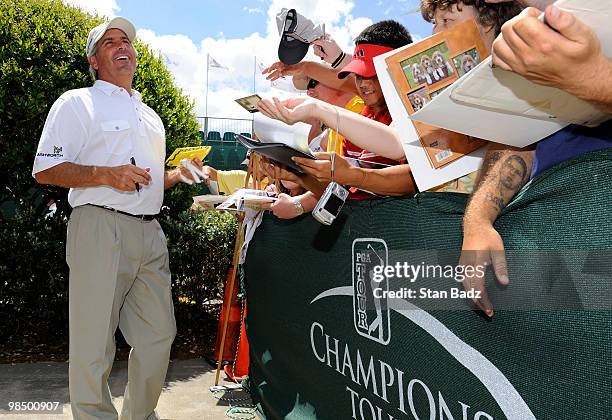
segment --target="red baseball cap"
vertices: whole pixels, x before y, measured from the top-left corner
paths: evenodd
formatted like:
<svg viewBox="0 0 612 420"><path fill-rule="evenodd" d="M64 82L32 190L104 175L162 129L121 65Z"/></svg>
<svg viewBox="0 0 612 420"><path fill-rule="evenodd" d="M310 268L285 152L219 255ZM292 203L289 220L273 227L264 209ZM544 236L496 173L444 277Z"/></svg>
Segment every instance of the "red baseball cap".
<svg viewBox="0 0 612 420"><path fill-rule="evenodd" d="M373 58L384 53L394 50L394 48L372 44L357 44L355 48L352 60L338 73L338 78L342 79L346 77L351 73L353 73L364 78L368 78L376 76L376 70L373 62Z"/></svg>

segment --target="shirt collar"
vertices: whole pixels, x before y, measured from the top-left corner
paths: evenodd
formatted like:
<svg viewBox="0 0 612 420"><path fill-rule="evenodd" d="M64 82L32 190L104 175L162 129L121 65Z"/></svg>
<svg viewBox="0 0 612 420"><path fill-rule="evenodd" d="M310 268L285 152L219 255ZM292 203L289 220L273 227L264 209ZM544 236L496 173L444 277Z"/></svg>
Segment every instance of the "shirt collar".
<svg viewBox="0 0 612 420"><path fill-rule="evenodd" d="M124 90L124 89L109 82L102 80L96 80L93 86L104 93L109 96ZM132 90L132 97L141 102L141 94L133 88Z"/></svg>

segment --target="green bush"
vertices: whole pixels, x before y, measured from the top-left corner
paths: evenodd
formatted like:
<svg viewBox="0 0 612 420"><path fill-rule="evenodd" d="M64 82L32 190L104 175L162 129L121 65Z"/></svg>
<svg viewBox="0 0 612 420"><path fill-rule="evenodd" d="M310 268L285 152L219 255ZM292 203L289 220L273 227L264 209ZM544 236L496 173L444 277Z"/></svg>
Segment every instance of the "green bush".
<svg viewBox="0 0 612 420"><path fill-rule="evenodd" d="M59 215L46 219L37 207L20 205L14 218L8 220L0 219L0 334L1 339L0 346L21 344L25 337L29 337L31 346L52 336L68 338L68 268L65 262L66 219ZM203 318L201 313L211 302L221 298L222 287L230 265L236 228L235 218L232 214L213 211L197 212L187 210L174 217L165 214L159 221L167 236L176 316L179 329L186 330L192 328L191 321Z"/></svg>
<svg viewBox="0 0 612 420"><path fill-rule="evenodd" d="M65 262L66 221L59 217L45 219L37 208L30 206L22 206L14 218L9 221L0 219L0 324L0 336L6 342L17 342L28 336L46 336L46 331L67 332L68 306L67 301L68 279L68 268Z"/></svg>
<svg viewBox="0 0 612 420"><path fill-rule="evenodd" d="M220 299L233 253L233 249L236 229L236 219L232 214L213 211L199 212L185 211L175 218L171 217L166 217L160 220L162 227L172 242L169 246L170 267L173 275L173 285L177 318L188 319L193 318L193 313L213 299ZM178 298L182 299L185 305L178 305Z"/></svg>
<svg viewBox="0 0 612 420"><path fill-rule="evenodd" d="M100 18L88 14L77 8L66 6L59 0L0 0L0 143L0 177L3 181L0 193L0 337L16 337L35 330L37 326L53 327L52 331L67 331L66 315L67 266L64 259L65 227L70 210L65 189L37 185L30 173L40 135L49 109L56 99L66 90L90 86L93 82L89 73L84 48L89 30L101 22ZM176 296L188 296L199 303L218 297L222 281L226 275L235 229L232 215L192 214L186 212L198 187L182 184L166 192L161 220L167 234ZM160 57L143 44L135 42L139 62L133 85L143 95L143 100L159 114L166 128L167 154L177 147L199 145L198 124L193 111L194 104L174 84L173 78ZM55 217L48 219L43 217L46 202L52 197L59 207Z"/></svg>

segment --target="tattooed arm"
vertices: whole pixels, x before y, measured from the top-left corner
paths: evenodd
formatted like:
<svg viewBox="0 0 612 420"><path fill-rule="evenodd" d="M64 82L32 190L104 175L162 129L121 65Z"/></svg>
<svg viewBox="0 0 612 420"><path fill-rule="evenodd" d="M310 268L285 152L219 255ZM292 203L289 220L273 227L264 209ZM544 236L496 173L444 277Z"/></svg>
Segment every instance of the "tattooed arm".
<svg viewBox="0 0 612 420"><path fill-rule="evenodd" d="M463 229L463 239L461 265L492 265L499 282L506 286L509 282L504 252L503 240L493 226L495 221L501 212L514 196L526 183L530 177L534 151L525 149L516 149L501 145L492 144L484 159L482 170L475 190L465 210ZM493 317L493 309L484 286L484 277L475 276L467 279L463 282L466 290L474 289L480 292L480 298L474 299L474 303L490 317Z"/></svg>

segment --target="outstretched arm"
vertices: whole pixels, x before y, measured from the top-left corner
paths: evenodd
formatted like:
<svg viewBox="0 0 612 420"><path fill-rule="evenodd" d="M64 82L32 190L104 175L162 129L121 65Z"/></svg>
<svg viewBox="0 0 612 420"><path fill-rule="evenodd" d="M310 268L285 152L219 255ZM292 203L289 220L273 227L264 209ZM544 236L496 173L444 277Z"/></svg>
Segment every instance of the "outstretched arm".
<svg viewBox="0 0 612 420"><path fill-rule="evenodd" d="M477 186L465 210L463 229L463 241L460 265L475 266L492 265L498 281L506 286L509 282L505 258L503 240L493 225L500 213L520 189L526 184L530 177L534 150L514 149L505 146L493 144L487 153L484 160ZM465 279L464 286L466 290L474 289L480 292L481 299L475 299L474 303L486 313L489 317L493 317L493 308L486 291L484 284L484 277L474 276Z"/></svg>
<svg viewBox="0 0 612 420"><path fill-rule="evenodd" d="M315 118L323 122L326 126L334 128L338 127L340 134L349 139L354 144L376 154L395 160L403 160L405 156L398 132L393 128L345 109L314 99L290 99L282 102L274 97L273 101L261 100L257 106L264 115L291 124L311 118Z"/></svg>
<svg viewBox="0 0 612 420"><path fill-rule="evenodd" d="M272 81L284 76L305 75L318 81L329 87L342 91L359 94L355 84L355 80L352 74L343 79L338 78L339 70L320 63L304 61L294 65L287 65L279 61L262 71L262 74L267 75L266 79Z"/></svg>
<svg viewBox="0 0 612 420"><path fill-rule="evenodd" d="M416 193L416 188L409 165L398 165L380 169L363 168L351 166L343 157L335 155L334 160L334 180L340 184L358 188L376 194L388 196L398 196ZM317 160L296 157L292 159L308 174L320 182L327 183L332 180L331 171L331 153L315 153Z"/></svg>

